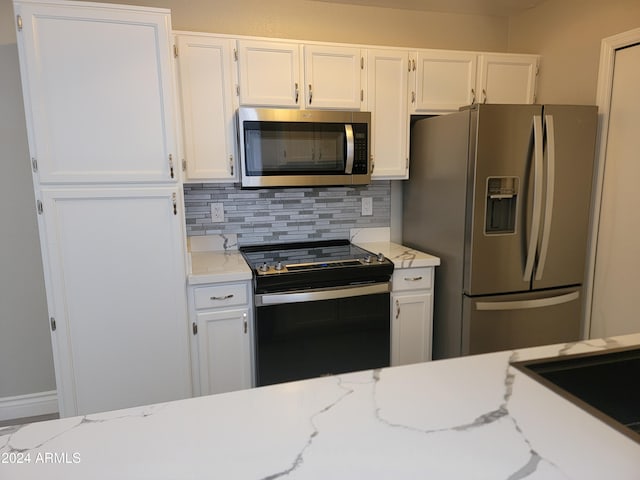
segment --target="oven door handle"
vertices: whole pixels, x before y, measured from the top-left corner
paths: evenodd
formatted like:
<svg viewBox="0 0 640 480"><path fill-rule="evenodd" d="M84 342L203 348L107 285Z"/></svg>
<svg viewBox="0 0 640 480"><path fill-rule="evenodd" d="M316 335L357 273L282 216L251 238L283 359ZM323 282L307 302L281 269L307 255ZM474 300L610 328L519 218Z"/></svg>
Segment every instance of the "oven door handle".
<svg viewBox="0 0 640 480"><path fill-rule="evenodd" d="M302 291L266 294L259 294L255 295L255 307L271 305L286 304L315 301L336 299L390 292L390 287L388 282L386 283L378 283L366 285L350 286L342 288L336 288Z"/></svg>

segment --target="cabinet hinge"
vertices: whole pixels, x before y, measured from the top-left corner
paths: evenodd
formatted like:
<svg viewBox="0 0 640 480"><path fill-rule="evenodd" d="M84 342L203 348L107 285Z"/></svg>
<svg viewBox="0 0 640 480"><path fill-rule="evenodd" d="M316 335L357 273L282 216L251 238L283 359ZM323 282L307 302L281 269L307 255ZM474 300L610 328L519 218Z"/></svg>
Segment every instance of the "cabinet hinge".
<svg viewBox="0 0 640 480"><path fill-rule="evenodd" d="M196 323L194 321L192 324L192 329L193 335L197 335L198 331L198 328Z"/></svg>
<svg viewBox="0 0 640 480"><path fill-rule="evenodd" d="M23 25L23 21L21 15L17 15L16 18L17 27L18 31L22 31Z"/></svg>
<svg viewBox="0 0 640 480"><path fill-rule="evenodd" d="M174 44L173 47L173 53L175 58L179 57L178 56L178 48L176 44Z"/></svg>
<svg viewBox="0 0 640 480"><path fill-rule="evenodd" d="M173 158L172 154L169 154L169 162L170 174L170 178L173 179L174 177L174 171Z"/></svg>
<svg viewBox="0 0 640 480"><path fill-rule="evenodd" d="M405 167L407 171L409 168L409 158L404 159L406 160L406 167Z"/></svg>
<svg viewBox="0 0 640 480"><path fill-rule="evenodd" d="M238 62L238 50L234 48L233 54L234 58L234 61Z"/></svg>
<svg viewBox="0 0 640 480"><path fill-rule="evenodd" d="M52 331L56 331L57 327L56 322L54 317L50 317L50 323L51 329Z"/></svg>
<svg viewBox="0 0 640 480"><path fill-rule="evenodd" d="M239 86L240 85L236 84L236 95L239 96L240 92Z"/></svg>
<svg viewBox="0 0 640 480"><path fill-rule="evenodd" d="M34 173L37 173L38 169L37 159L35 158L33 158L31 159L32 163L32 169Z"/></svg>
<svg viewBox="0 0 640 480"><path fill-rule="evenodd" d="M176 193L172 193L172 197L173 213L175 215L177 215L177 195Z"/></svg>
<svg viewBox="0 0 640 480"><path fill-rule="evenodd" d="M234 162L233 155L231 155L229 156L230 168L230 176L233 177L234 175Z"/></svg>
<svg viewBox="0 0 640 480"><path fill-rule="evenodd" d="M37 203L37 213L41 215L43 214L43 205L42 201L38 200L37 199L36 205Z"/></svg>

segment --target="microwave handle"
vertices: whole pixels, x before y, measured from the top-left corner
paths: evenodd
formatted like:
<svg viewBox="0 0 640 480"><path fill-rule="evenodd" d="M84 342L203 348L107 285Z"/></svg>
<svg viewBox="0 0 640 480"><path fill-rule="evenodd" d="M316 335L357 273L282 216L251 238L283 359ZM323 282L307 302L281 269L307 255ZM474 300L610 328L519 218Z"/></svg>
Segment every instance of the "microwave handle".
<svg viewBox="0 0 640 480"><path fill-rule="evenodd" d="M354 140L353 127L349 124L345 124L346 144L346 163L345 174L351 174L353 169L354 157Z"/></svg>

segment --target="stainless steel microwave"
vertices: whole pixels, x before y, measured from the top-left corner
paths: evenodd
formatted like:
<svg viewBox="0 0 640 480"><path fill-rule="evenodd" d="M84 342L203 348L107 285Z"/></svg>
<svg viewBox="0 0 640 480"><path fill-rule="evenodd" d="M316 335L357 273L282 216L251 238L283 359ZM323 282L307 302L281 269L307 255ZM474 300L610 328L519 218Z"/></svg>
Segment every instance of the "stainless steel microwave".
<svg viewBox="0 0 640 480"><path fill-rule="evenodd" d="M369 184L371 179L370 142L370 113L353 111L324 111L254 108L241 107L237 112L239 148L241 163L241 179L243 187L275 187L357 185Z"/></svg>

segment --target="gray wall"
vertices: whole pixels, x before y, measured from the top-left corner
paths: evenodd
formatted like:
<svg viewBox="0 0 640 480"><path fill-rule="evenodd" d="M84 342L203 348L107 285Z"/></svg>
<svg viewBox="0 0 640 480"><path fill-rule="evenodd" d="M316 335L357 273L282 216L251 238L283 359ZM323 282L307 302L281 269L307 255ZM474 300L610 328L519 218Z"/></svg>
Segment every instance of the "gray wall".
<svg viewBox="0 0 640 480"><path fill-rule="evenodd" d="M30 168L15 35L13 24L13 13L11 5L7 0L0 1L0 163L2 170L0 177L0 219L2 223L0 239L0 398L52 390L56 388L54 374L39 243L36 220L34 196Z"/></svg>
<svg viewBox="0 0 640 480"><path fill-rule="evenodd" d="M509 51L528 52L541 54L541 72L538 84L538 102L546 103L595 104L601 41L607 37L640 27L640 0L548 0L537 7L510 19Z"/></svg>

